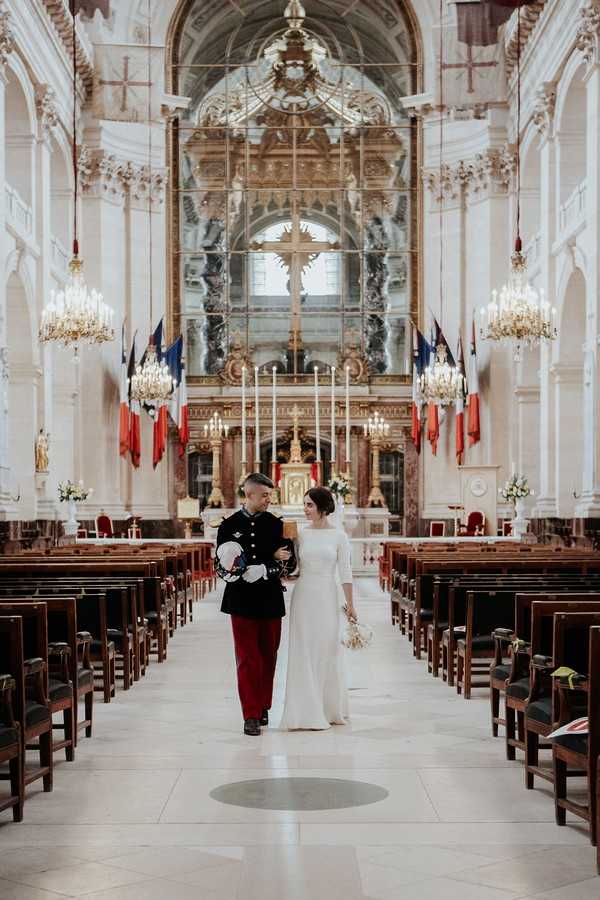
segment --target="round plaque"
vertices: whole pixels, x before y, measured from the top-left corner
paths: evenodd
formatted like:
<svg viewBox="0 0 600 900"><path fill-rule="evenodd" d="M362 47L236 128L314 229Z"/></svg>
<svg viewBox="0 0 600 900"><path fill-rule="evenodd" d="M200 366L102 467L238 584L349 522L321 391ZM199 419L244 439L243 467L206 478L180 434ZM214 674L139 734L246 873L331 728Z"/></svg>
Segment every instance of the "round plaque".
<svg viewBox="0 0 600 900"><path fill-rule="evenodd" d="M488 486L486 480L479 476L477 476L470 480L469 488L473 496L477 497L481 497L485 495L488 490Z"/></svg>

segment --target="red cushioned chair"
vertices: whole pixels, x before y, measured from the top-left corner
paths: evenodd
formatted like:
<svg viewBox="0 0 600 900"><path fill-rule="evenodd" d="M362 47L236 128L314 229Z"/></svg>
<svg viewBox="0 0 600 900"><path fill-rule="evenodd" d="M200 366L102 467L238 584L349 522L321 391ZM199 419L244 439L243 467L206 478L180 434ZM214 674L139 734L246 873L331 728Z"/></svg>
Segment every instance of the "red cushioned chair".
<svg viewBox="0 0 600 900"><path fill-rule="evenodd" d="M113 538L114 535L112 519L106 513L102 512L95 518L96 530L96 534L98 538Z"/></svg>
<svg viewBox="0 0 600 900"><path fill-rule="evenodd" d="M436 520L430 522L429 535L431 537L444 537L446 524L444 521L434 521Z"/></svg>
<svg viewBox="0 0 600 900"><path fill-rule="evenodd" d="M461 524L459 532L460 536L476 537L484 535L485 531L485 515L482 511L476 510L472 510L468 515L466 524Z"/></svg>

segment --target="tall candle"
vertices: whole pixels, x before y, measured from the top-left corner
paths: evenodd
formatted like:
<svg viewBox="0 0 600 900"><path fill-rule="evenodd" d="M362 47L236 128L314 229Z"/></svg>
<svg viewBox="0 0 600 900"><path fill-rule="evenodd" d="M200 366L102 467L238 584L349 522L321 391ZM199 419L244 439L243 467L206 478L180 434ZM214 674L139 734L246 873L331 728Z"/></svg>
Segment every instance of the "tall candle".
<svg viewBox="0 0 600 900"><path fill-rule="evenodd" d="M346 418L346 466L347 470L349 472L351 455L350 454L350 371L349 366L346 366L345 375L346 373L346 406L345 410Z"/></svg>
<svg viewBox="0 0 600 900"><path fill-rule="evenodd" d="M260 471L260 440L259 407L259 370L257 366L255 368L255 465L254 467L256 471Z"/></svg>
<svg viewBox="0 0 600 900"><path fill-rule="evenodd" d="M335 375L336 369L332 366L331 373L331 461L333 465L336 461L336 445L335 422Z"/></svg>
<svg viewBox="0 0 600 900"><path fill-rule="evenodd" d="M276 375L277 371L275 366L273 366L272 371L272 460L273 466L276 462Z"/></svg>
<svg viewBox="0 0 600 900"><path fill-rule="evenodd" d="M247 371L246 366L242 366L242 410L241 414L242 428L242 452L241 461L244 466L247 462L247 425L246 394L246 383Z"/></svg>
<svg viewBox="0 0 600 900"><path fill-rule="evenodd" d="M315 405L315 419L316 441L316 459L317 463L321 462L320 430L320 419L319 396L318 367L315 365L314 370Z"/></svg>

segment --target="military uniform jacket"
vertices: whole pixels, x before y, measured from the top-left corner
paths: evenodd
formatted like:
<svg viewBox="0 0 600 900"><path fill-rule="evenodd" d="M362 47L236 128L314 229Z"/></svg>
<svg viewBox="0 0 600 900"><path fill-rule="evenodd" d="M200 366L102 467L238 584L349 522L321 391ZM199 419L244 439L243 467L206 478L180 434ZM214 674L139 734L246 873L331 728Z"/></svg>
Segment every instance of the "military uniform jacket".
<svg viewBox="0 0 600 900"><path fill-rule="evenodd" d="M217 537L217 547L228 541L236 541L242 548L248 565L266 564L269 577L252 583L240 579L226 584L221 611L228 614L233 614L252 619L267 619L280 618L285 615L284 590L280 580L284 566L274 559L274 554L283 545L289 548L289 542L283 538L283 521L267 511L251 516L240 510L224 520L219 527ZM290 573L296 567L293 558L287 566Z"/></svg>

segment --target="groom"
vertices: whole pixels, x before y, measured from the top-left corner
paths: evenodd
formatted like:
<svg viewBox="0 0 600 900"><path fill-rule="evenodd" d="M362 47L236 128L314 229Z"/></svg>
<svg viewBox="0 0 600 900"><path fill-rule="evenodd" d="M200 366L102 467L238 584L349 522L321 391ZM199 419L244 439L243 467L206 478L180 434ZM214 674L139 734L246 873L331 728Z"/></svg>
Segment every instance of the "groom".
<svg viewBox="0 0 600 900"><path fill-rule="evenodd" d="M221 611L231 616L237 668L238 691L244 718L244 734L253 736L261 734L261 725L268 725L268 713L271 706L277 655L281 632L281 619L286 614L281 579L285 561L292 570L295 563L283 537L283 522L268 511L274 484L269 478L259 473L253 473L246 479L243 486L245 502L242 508L221 523L217 536L217 549L226 542L235 542L241 546L247 566L242 576L235 580L226 579L228 572L216 561L217 573L227 581L222 604Z"/></svg>

